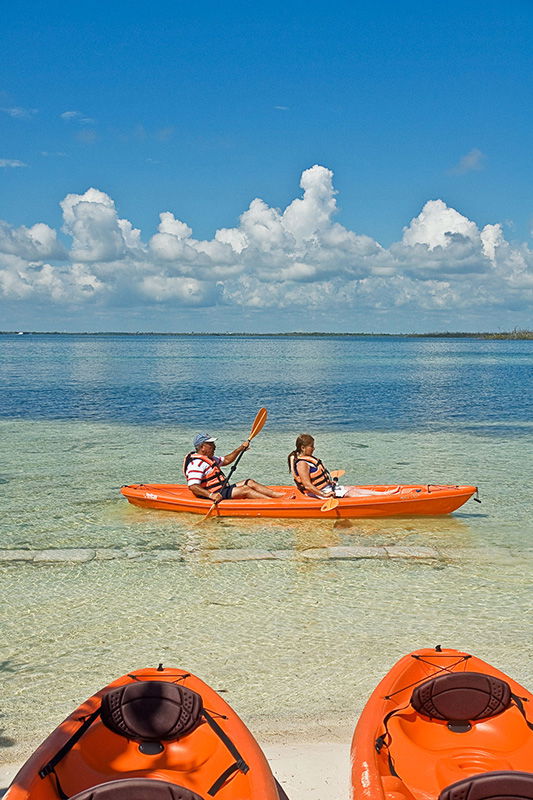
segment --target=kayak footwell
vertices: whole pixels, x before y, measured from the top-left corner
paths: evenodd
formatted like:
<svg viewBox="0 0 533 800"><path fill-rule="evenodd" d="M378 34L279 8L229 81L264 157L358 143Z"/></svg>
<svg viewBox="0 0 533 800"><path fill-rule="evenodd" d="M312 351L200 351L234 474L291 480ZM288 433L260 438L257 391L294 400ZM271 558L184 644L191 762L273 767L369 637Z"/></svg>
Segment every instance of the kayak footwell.
<svg viewBox="0 0 533 800"><path fill-rule="evenodd" d="M291 518L317 518L324 519L378 517L405 515L439 515L451 513L460 507L477 492L477 487L465 485L405 485L392 492L395 487L379 485L359 487L376 494L339 498L336 508L321 512L324 500L309 498L290 486L272 486L271 488L284 494L281 498L263 498L259 500L225 500L220 502L213 512L213 516ZM195 497L186 485L172 484L134 484L121 487L121 492L131 504L146 508L206 515L212 505L211 501Z"/></svg>

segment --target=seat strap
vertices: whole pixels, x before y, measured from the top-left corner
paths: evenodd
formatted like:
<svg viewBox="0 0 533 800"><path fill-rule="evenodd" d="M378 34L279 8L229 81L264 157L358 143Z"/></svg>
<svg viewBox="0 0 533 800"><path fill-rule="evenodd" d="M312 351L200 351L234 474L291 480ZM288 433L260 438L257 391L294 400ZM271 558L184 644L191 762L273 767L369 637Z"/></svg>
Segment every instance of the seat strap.
<svg viewBox="0 0 533 800"><path fill-rule="evenodd" d="M84 719L81 725L60 749L51 760L44 765L39 771L39 775L42 779L47 776L72 748L90 726L97 718L100 714L100 706L98 709Z"/></svg>
<svg viewBox="0 0 533 800"><path fill-rule="evenodd" d="M523 702L525 699L527 702L527 698L522 698L512 693L511 694L511 698L515 703L518 709L523 716L526 723L529 728L533 731L533 723L528 720L526 714Z"/></svg>
<svg viewBox="0 0 533 800"><path fill-rule="evenodd" d="M214 796L233 773L238 770L246 774L250 768L230 738L210 714L203 708L203 715L207 723L224 744L235 760L219 777L208 791L209 796ZM91 714L85 718L79 727L60 749L39 771L39 775L42 779L53 773L55 778L58 796L63 800L68 800L68 796L62 789L55 769L57 765L74 746L86 731L99 716L101 711L100 707Z"/></svg>
<svg viewBox="0 0 533 800"><path fill-rule="evenodd" d="M392 742L392 738L388 728L388 722L395 714L399 713L409 706L399 709L394 709L385 716L383 721L384 733L379 736L375 742L375 749L379 754L384 746L388 751L388 762L391 773L394 777L399 777L394 767L394 763L390 751L390 746ZM526 714L523 701L528 699L523 698L511 693L511 698L522 715L528 727L533 731L533 723L528 720Z"/></svg>
<svg viewBox="0 0 533 800"><path fill-rule="evenodd" d="M409 704L399 709L394 709L391 711L384 717L383 724L385 732L376 739L375 744L375 748L378 753L380 753L383 747L386 747L388 752L388 763L391 774L395 777L399 777L395 769L390 749L392 738L388 728L388 721L394 716L407 708Z"/></svg>
<svg viewBox="0 0 533 800"><path fill-rule="evenodd" d="M245 774L249 771L250 767L244 760L242 756L230 738L212 716L203 708L203 714L207 723L224 744L236 761L226 769L213 784L207 793L213 797L218 792L225 782L234 772L238 770Z"/></svg>
<svg viewBox="0 0 533 800"><path fill-rule="evenodd" d="M61 787L57 774L55 772L55 767L73 747L85 732L98 717L100 714L100 706L96 711L84 718L82 723L72 736L70 737L60 749L46 764L41 767L38 774L43 779L53 772L56 780L58 794L61 800L67 800L68 796L64 792Z"/></svg>

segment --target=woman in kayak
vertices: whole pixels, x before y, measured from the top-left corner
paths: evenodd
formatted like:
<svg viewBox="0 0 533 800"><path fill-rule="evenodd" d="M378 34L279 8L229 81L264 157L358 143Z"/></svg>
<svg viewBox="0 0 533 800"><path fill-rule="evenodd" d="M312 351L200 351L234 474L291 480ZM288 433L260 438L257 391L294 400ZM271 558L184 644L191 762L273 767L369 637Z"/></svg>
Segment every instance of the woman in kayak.
<svg viewBox="0 0 533 800"><path fill-rule="evenodd" d="M356 486L339 486L321 461L313 455L315 447L313 437L308 434L300 434L296 440L296 449L289 454L288 459L289 470L297 487L302 493L315 498L327 499L333 496L338 497L353 497L369 495L380 495L397 493L401 487L397 486L385 490L369 489Z"/></svg>

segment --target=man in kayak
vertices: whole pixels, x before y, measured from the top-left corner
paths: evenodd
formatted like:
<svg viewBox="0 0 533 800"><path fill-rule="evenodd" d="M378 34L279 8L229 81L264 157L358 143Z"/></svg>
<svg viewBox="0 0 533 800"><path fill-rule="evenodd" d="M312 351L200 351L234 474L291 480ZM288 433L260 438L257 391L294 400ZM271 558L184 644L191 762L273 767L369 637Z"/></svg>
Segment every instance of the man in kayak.
<svg viewBox="0 0 533 800"><path fill-rule="evenodd" d="M189 488L194 495L199 498L204 498L216 503L228 499L255 499L274 498L283 496L282 494L249 478L234 484L228 484L221 467L232 463L241 453L249 448L251 442L247 440L229 454L223 457L215 456L216 439L205 433L199 433L194 437L193 444L194 450L185 457L183 470Z"/></svg>
<svg viewBox="0 0 533 800"><path fill-rule="evenodd" d="M387 495L399 492L400 487L396 486L385 489L370 489L357 486L342 486L338 485L320 459L313 455L315 447L314 438L308 434L301 434L296 440L296 449L289 454L288 459L289 470L297 487L302 493L315 498L327 499L331 497L354 497L370 495Z"/></svg>

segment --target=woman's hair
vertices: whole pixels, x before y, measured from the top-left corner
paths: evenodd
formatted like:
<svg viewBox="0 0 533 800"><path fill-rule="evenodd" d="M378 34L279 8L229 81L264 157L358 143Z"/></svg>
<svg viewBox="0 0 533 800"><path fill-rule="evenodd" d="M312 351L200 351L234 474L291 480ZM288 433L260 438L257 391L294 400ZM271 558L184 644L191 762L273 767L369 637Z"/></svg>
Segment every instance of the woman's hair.
<svg viewBox="0 0 533 800"><path fill-rule="evenodd" d="M289 471L292 475L293 469L293 462L298 453L305 447L309 445L314 444L314 439L311 435L307 434L300 434L296 440L295 447L296 449L291 452L288 457L288 463Z"/></svg>

